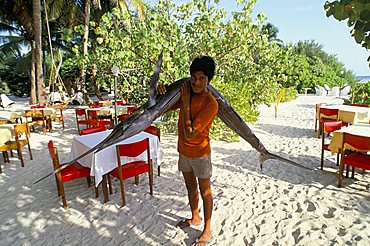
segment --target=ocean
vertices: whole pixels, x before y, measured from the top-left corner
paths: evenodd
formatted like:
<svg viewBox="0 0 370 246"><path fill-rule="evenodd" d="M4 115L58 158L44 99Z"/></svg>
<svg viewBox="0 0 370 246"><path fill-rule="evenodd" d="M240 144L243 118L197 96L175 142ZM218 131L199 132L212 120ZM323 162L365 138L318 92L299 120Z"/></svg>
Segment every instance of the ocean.
<svg viewBox="0 0 370 246"><path fill-rule="evenodd" d="M370 80L370 76L356 76L356 79L361 80L359 81L364 83L365 82L369 82Z"/></svg>

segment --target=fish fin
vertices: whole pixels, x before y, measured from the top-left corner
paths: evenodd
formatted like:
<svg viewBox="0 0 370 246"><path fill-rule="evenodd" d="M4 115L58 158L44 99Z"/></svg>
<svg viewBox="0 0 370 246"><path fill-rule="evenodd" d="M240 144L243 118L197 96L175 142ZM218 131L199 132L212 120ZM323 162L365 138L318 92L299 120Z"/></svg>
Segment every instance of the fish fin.
<svg viewBox="0 0 370 246"><path fill-rule="evenodd" d="M156 92L157 85L159 78L159 76L161 69L163 57L163 49L160 54L156 63L156 67L155 68L152 76L150 82L148 103L149 107L154 105L156 102L155 97L157 93Z"/></svg>
<svg viewBox="0 0 370 246"><path fill-rule="evenodd" d="M271 159L279 160L284 162L307 170L314 171L314 169L311 169L295 162L293 161L280 156L267 152L260 155L259 160L260 166L262 171L263 164L266 160Z"/></svg>

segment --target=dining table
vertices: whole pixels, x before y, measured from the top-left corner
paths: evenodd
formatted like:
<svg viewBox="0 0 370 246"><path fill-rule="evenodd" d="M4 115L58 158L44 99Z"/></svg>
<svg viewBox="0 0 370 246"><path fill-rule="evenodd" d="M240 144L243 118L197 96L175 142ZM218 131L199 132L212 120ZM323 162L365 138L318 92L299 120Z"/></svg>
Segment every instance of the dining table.
<svg viewBox="0 0 370 246"><path fill-rule="evenodd" d="M337 119L350 124L366 123L370 123L370 108L348 105L324 105L319 108L338 109L338 115ZM319 109L316 116L318 120L319 118Z"/></svg>
<svg viewBox="0 0 370 246"><path fill-rule="evenodd" d="M106 192L106 183L104 179L106 174L107 174L118 166L116 152L116 145L136 142L149 137L150 147L150 152L154 165L160 165L163 158L163 152L159 140L157 136L146 132L141 132L133 136L117 143L113 144L98 152L91 153L80 159L78 161L81 165L91 169L91 176L95 176L95 185L96 187L102 182L105 201L108 200ZM107 137L113 130L107 130L105 131L86 135L76 136L73 138L71 150L71 159L73 159L85 152L91 149ZM122 164L139 160L146 160L146 155L145 152L135 158L125 157L121 157Z"/></svg>
<svg viewBox="0 0 370 246"><path fill-rule="evenodd" d="M23 118L21 117L25 117L25 112L28 111L35 111L35 113L36 115L37 111L43 111L45 116L48 116L55 115L55 109L51 107L47 107L43 108L38 108L30 109L19 111L15 111L11 112L10 116L10 120L13 122L18 121L16 120Z"/></svg>
<svg viewBox="0 0 370 246"><path fill-rule="evenodd" d="M343 133L346 133L358 136L369 137L370 139L370 124L356 124L345 127L342 127L342 128L333 132L333 136L330 142L328 147L329 149L332 153L336 153L340 152L341 146L342 148L343 138ZM348 149L352 150L356 150L356 149L348 145Z"/></svg>

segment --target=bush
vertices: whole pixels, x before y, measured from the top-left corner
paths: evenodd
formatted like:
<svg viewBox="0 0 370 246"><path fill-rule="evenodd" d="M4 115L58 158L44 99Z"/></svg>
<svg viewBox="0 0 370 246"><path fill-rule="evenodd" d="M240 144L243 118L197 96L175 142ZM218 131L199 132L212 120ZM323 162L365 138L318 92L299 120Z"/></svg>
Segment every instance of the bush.
<svg viewBox="0 0 370 246"><path fill-rule="evenodd" d="M366 104L370 105L370 96L369 98L370 92L370 81L369 81L365 83L361 83L353 84L351 88L350 95L351 95L349 99L344 102L346 104L356 103L359 104Z"/></svg>

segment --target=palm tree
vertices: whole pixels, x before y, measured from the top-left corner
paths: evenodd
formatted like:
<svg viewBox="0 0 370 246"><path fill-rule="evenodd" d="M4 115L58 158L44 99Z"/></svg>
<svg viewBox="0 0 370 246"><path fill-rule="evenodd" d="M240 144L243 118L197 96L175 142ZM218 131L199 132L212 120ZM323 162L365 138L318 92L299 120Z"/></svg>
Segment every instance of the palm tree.
<svg viewBox="0 0 370 246"><path fill-rule="evenodd" d="M35 45L35 49L36 71L36 76L37 94L38 102L41 104L45 104L47 98L45 88L43 75L42 56L42 41L41 36L42 38L41 16L41 4L40 0L33 0L32 2L33 16L34 35Z"/></svg>
<svg viewBox="0 0 370 246"><path fill-rule="evenodd" d="M266 34L270 42L273 42L281 46L284 44L282 40L277 38L277 33L278 35L279 29L277 27L270 23L266 23L268 24L262 25L260 32L262 34Z"/></svg>
<svg viewBox="0 0 370 246"><path fill-rule="evenodd" d="M9 1L1 0L0 3L3 6L0 10L0 31L9 33L9 35L1 35L0 40L2 44L0 48L0 54L5 56L17 54L19 58L23 47L29 47L32 53L27 55L31 55L30 70L31 93L30 98L30 103L34 104L37 100L36 96L34 56L34 32L32 22L32 7L29 1Z"/></svg>

